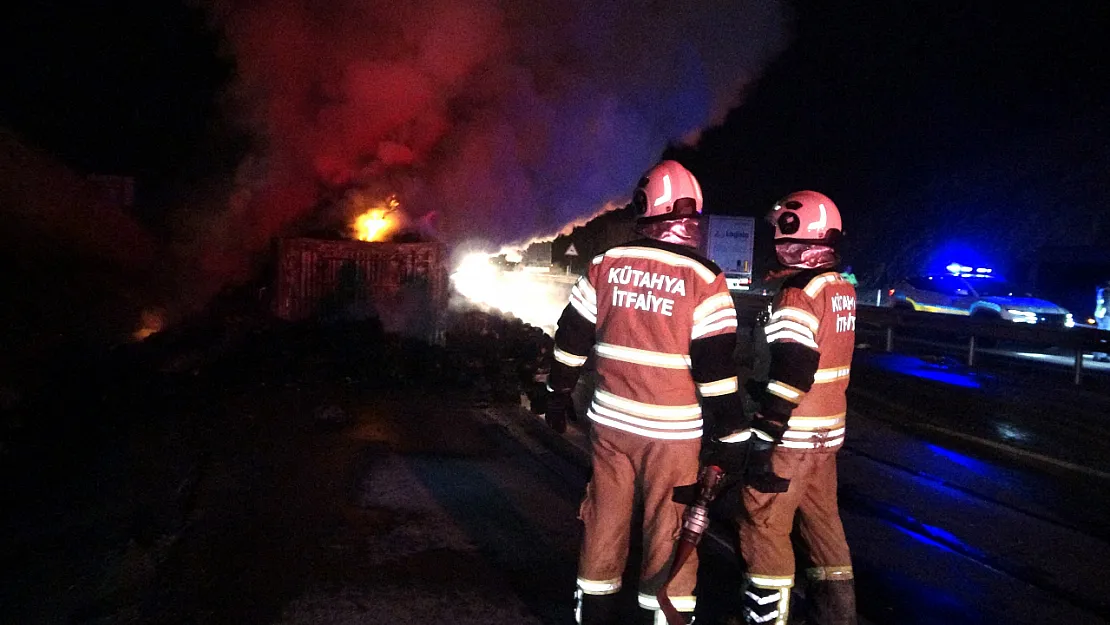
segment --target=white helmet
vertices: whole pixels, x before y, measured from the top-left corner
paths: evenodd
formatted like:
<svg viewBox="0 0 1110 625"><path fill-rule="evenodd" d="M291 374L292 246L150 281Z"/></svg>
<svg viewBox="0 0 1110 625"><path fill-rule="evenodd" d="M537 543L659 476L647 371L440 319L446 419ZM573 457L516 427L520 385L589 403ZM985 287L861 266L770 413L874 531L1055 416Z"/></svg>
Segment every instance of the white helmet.
<svg viewBox="0 0 1110 625"><path fill-rule="evenodd" d="M639 216L638 223L647 224L661 221L701 217L703 202L701 187L693 174L675 160L664 160L650 169L640 180L633 197L633 203Z"/></svg>
<svg viewBox="0 0 1110 625"><path fill-rule="evenodd" d="M790 242L820 244L835 247L842 236L842 225L840 213L835 204L826 195L813 191L799 191L790 194L778 201L767 219L775 226L775 244Z"/></svg>

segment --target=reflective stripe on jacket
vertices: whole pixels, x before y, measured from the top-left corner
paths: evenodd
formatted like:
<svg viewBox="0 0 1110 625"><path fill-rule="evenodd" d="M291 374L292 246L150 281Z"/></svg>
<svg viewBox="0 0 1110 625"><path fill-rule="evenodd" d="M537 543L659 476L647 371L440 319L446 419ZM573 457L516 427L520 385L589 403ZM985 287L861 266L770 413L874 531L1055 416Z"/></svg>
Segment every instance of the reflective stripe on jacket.
<svg viewBox="0 0 1110 625"><path fill-rule="evenodd" d="M790 406L789 417L780 445L789 449L812 449L833 448L843 444L845 431L846 395L855 343L856 295L854 287L838 273L829 271L788 282L773 302L770 320L765 329L768 343L794 343L819 353L816 370L802 371L785 366L777 366L778 375L769 380L767 393ZM794 375L807 377L789 379Z"/></svg>
<svg viewBox="0 0 1110 625"><path fill-rule="evenodd" d="M596 357L597 388L586 413L593 423L652 438L679 440L701 438L703 427L703 403L708 399L735 395L739 387L732 353L737 325L735 309L721 269L689 248L646 239L613 248L593 258L586 275L576 283L556 334L552 389L565 392L592 351Z"/></svg>

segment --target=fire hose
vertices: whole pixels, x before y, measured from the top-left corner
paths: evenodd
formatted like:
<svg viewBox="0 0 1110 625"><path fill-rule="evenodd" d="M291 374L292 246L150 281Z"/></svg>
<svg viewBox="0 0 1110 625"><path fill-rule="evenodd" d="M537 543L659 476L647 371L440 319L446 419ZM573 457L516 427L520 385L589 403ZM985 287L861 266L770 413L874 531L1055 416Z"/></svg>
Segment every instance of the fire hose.
<svg viewBox="0 0 1110 625"><path fill-rule="evenodd" d="M708 507L718 494L725 474L719 466L707 465L702 469L696 485L697 489L692 502L688 506L683 515L683 524L677 544L673 561L666 580L656 593L656 598L669 625L683 625L684 621L667 596L667 589L685 562L696 549L709 525ZM677 491L687 487L678 487Z"/></svg>

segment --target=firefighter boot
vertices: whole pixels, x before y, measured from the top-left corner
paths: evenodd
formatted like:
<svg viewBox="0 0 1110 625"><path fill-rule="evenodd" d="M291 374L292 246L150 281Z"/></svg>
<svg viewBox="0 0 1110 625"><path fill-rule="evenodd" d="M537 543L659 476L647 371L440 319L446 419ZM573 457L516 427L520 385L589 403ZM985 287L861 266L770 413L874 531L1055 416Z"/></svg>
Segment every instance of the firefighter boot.
<svg viewBox="0 0 1110 625"><path fill-rule="evenodd" d="M812 581L807 591L807 625L857 625L856 604L853 579L843 579L841 580L828 580Z"/></svg>
<svg viewBox="0 0 1110 625"><path fill-rule="evenodd" d="M598 595L586 594L579 588L576 592L576 624L581 625L619 625L617 594Z"/></svg>
<svg viewBox="0 0 1110 625"><path fill-rule="evenodd" d="M635 621L637 625L669 625L662 610L658 610L641 607L639 610L639 619ZM695 623L694 612L680 612L677 614L682 618L682 622L688 625Z"/></svg>
<svg viewBox="0 0 1110 625"><path fill-rule="evenodd" d="M776 587L766 587L749 584L744 592L743 605L745 621L746 625L785 625L789 620L789 611L791 590L790 586Z"/></svg>

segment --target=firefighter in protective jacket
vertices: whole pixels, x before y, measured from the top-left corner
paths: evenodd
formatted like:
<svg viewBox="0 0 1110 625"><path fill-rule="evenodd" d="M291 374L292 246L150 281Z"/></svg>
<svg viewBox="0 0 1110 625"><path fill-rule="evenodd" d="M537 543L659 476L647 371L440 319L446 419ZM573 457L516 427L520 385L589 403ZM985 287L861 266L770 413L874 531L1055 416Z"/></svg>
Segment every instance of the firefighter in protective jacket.
<svg viewBox="0 0 1110 625"><path fill-rule="evenodd" d="M667 579L684 506L672 500L672 488L697 481L703 428L712 435L715 462L727 469L741 461L747 431L739 401L734 352L737 326L736 313L721 269L697 253L702 202L701 188L692 174L675 161L664 161L647 172L634 193L639 240L617 246L593 258L586 274L576 282L557 328L549 386L548 422L558 430L581 367L593 353L597 385L588 408L593 473L578 515L585 524L576 584L576 622L587 624L634 622L617 614L616 601L628 555L634 504L642 501L644 546L639 588L640 623L664 623L655 593ZM696 557L691 557L668 587L668 598L690 623L695 606Z"/></svg>
<svg viewBox="0 0 1110 625"><path fill-rule="evenodd" d="M836 454L845 438L846 392L854 346L856 304L854 287L839 274L836 248L842 232L839 210L827 196L811 191L798 191L778 201L769 217L775 228L775 248L784 284L773 301L769 322L765 330L771 354L768 382L760 408L751 425L752 443L747 482L743 496L748 515L739 522L741 551L749 572L743 600L748 624L783 625L788 622L791 590L795 583L795 559L790 536L796 517L812 568L807 569L809 621L813 625L854 625L856 621L853 571L837 504Z"/></svg>
<svg viewBox="0 0 1110 625"><path fill-rule="evenodd" d="M1109 281L1096 288L1096 304L1094 313L1094 317L1096 321L1097 328L1101 330L1110 330L1110 281ZM1093 354L1095 361L1104 362L1110 362L1110 354L1103 352L1097 352Z"/></svg>

